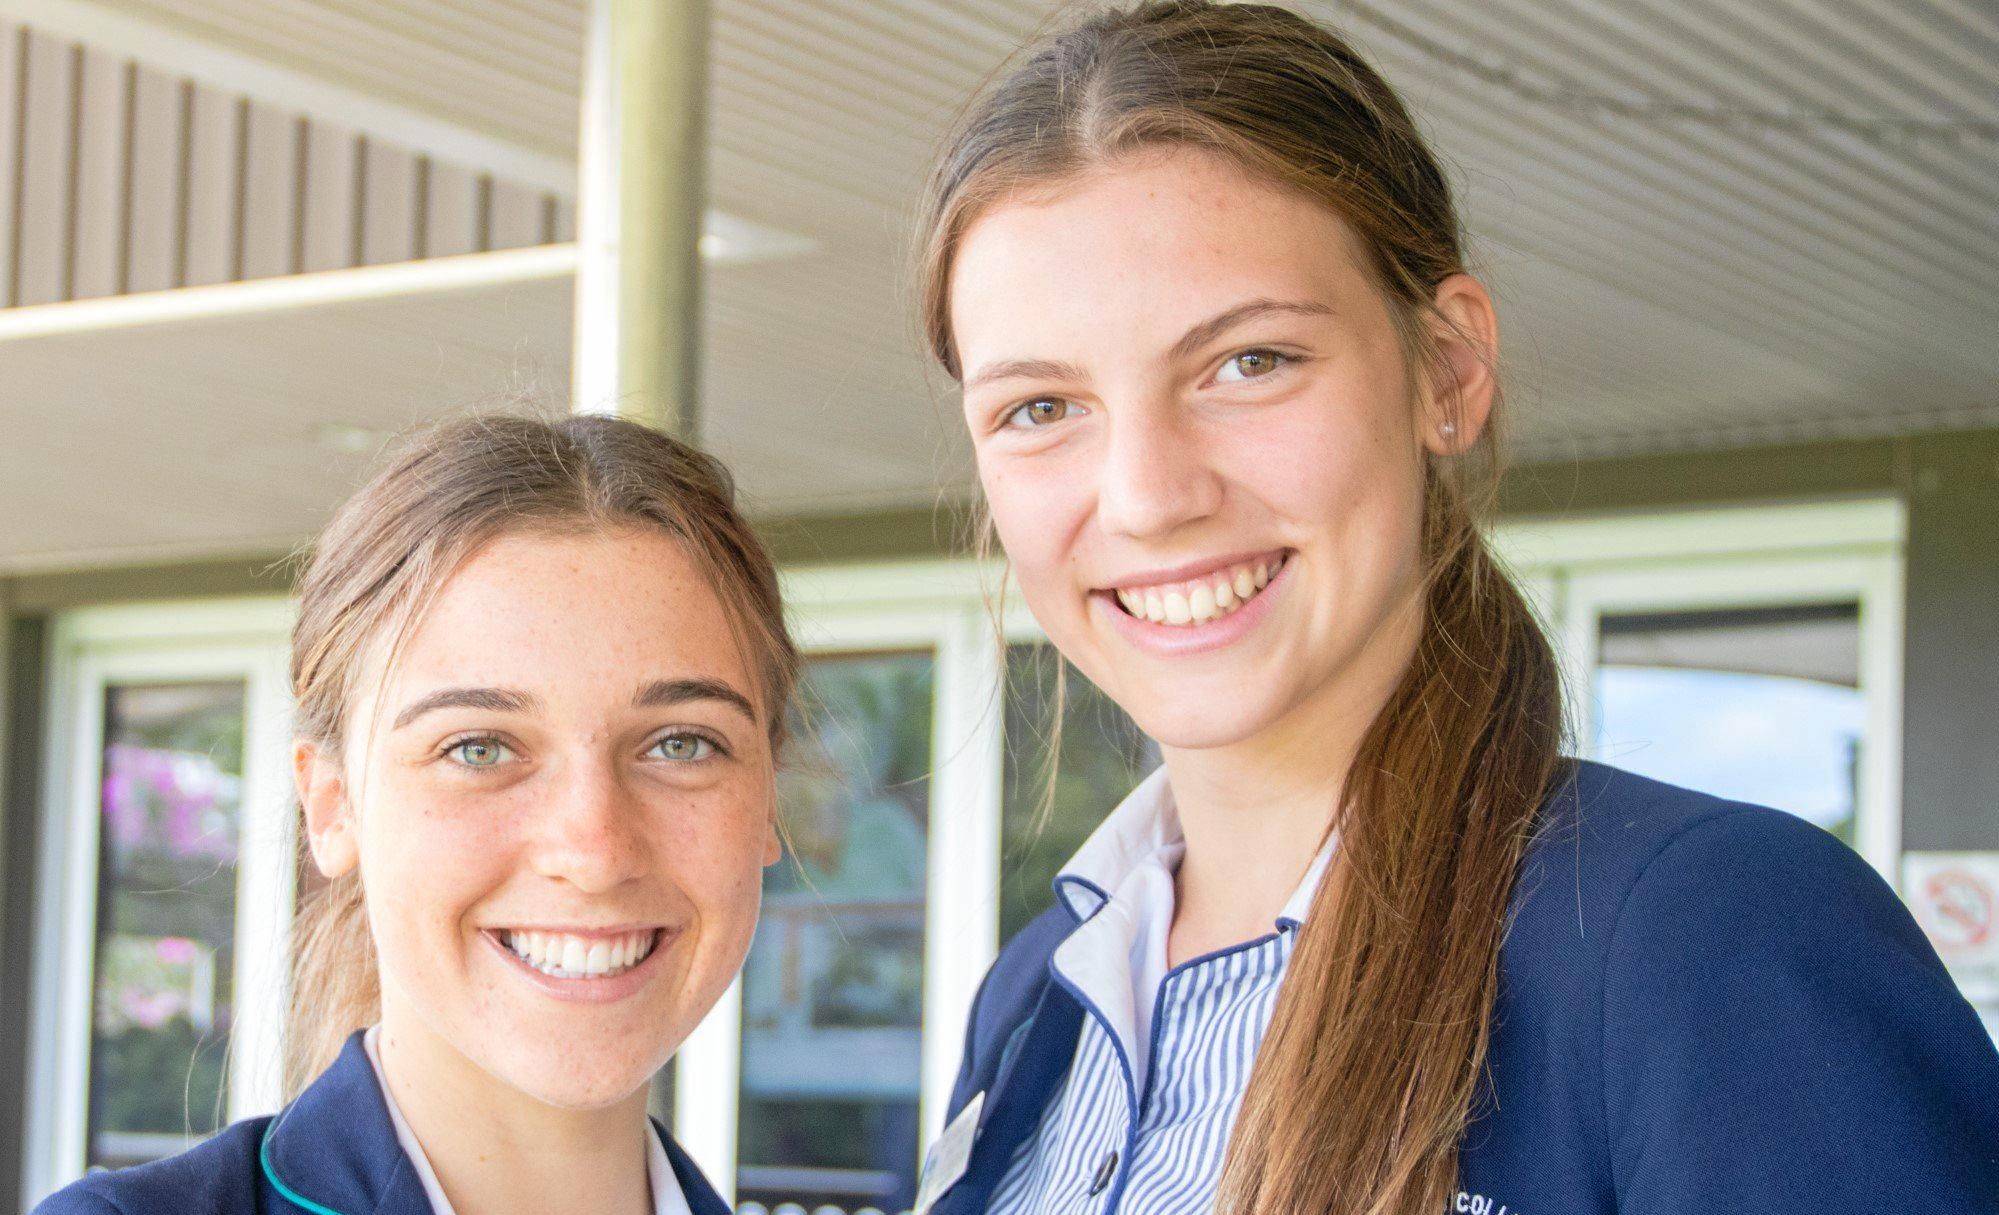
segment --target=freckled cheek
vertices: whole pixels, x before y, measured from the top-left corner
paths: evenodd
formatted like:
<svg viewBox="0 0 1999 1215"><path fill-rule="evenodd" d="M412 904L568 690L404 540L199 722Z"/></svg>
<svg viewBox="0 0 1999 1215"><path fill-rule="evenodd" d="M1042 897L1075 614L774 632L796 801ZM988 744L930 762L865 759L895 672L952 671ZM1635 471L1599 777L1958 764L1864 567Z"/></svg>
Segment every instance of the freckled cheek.
<svg viewBox="0 0 1999 1215"><path fill-rule="evenodd" d="M1081 556L1077 543L1084 537L1095 492L1092 469L1080 458L1051 456L1028 467L1018 464L990 471L983 479L987 502L1000 542L1031 609L1039 615L1077 612L1075 565Z"/></svg>
<svg viewBox="0 0 1999 1215"><path fill-rule="evenodd" d="M408 932L456 934L465 910L503 881L511 850L504 814L495 814L496 808L437 793L396 790L393 796L374 798L362 813L363 848L362 879L376 907ZM397 931L393 925L383 925L377 931Z"/></svg>
<svg viewBox="0 0 1999 1215"><path fill-rule="evenodd" d="M1225 467L1229 478L1275 511L1310 529L1356 515L1407 514L1408 489L1418 473L1411 451L1396 446L1391 429L1369 411L1336 400L1323 407L1290 410L1267 426L1243 427L1234 434L1220 437L1211 449L1219 467Z"/></svg>
<svg viewBox="0 0 1999 1215"><path fill-rule="evenodd" d="M684 892L703 914L743 915L742 906L748 904L748 916L753 918L762 883L766 820L763 809L753 805L726 810L694 811L669 815L653 847L662 880Z"/></svg>

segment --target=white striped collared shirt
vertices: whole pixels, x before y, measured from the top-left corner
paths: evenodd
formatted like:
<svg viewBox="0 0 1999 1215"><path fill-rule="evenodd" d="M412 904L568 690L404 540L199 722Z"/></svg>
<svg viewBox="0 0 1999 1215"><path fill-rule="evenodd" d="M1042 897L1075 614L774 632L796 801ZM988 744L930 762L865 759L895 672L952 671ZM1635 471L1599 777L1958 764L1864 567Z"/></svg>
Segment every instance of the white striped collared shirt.
<svg viewBox="0 0 1999 1215"><path fill-rule="evenodd" d="M1096 831L1057 878L1057 891L1083 921L1056 951L1050 966L1086 1008L1075 1058L1033 1133L1019 1148L989 1203L989 1215L1194 1215L1211 1210L1228 1138L1295 941L1295 933L1331 855L1332 841L1323 847L1268 935L1166 969L1165 944L1173 913L1173 876L1185 847L1163 767L1140 784Z"/></svg>

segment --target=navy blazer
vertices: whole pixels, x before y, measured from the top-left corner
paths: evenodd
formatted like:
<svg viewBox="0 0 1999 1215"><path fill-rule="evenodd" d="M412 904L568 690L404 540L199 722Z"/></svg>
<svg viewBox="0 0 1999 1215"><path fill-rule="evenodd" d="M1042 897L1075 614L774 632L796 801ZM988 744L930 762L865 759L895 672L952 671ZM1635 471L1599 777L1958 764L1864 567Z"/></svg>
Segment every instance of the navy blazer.
<svg viewBox="0 0 1999 1215"><path fill-rule="evenodd" d="M1811 1212L1815 1215L1968 1215L1999 1212L1999 1051L1890 887L1836 837L1790 814L1718 799L1592 763L1577 763L1557 785L1520 873L1501 959L1488 1068L1459 1157L1459 1191L1450 1210L1471 1215L1692 1215L1710 1212ZM934 1206L935 1215L977 1215L1069 1069L1085 1010L1050 975L1051 954L1078 924L1061 899L1003 949L975 1000L964 1061L949 1111L955 1117L978 1092L987 1094L966 1173Z"/></svg>
<svg viewBox="0 0 1999 1215"><path fill-rule="evenodd" d="M414 1166L402 1150L386 1103L358 1032L349 1038L334 1064L280 1114L242 1120L185 1153L131 1168L93 1173L55 1193L35 1208L34 1215L353 1215L435 1215ZM729 1215L731 1211L669 1134L655 1125L693 1215Z"/></svg>

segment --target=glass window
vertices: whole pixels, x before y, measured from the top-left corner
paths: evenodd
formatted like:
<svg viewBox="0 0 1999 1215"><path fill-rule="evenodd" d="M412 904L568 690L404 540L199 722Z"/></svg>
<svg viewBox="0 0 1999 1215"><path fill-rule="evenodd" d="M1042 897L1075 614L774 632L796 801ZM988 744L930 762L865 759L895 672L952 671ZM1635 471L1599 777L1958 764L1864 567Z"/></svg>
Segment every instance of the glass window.
<svg viewBox="0 0 1999 1215"><path fill-rule="evenodd" d="M934 662L929 652L815 656L808 661L800 701L808 706L795 753L781 777L780 798L791 846L785 861L766 871L763 913L743 976L738 1195L744 1206L903 1210L913 1205L918 1158L923 956Z"/></svg>
<svg viewBox="0 0 1999 1215"><path fill-rule="evenodd" d="M233 994L231 988L243 764L245 689L241 682L109 686L105 693L95 977L89 1075L88 1164L119 1167L167 1155L218 1129L226 1121L224 1072Z"/></svg>
<svg viewBox="0 0 1999 1215"><path fill-rule="evenodd" d="M1865 727L1865 701L1858 688L1859 617L1857 604L1611 615L1601 619L1599 667L1595 675L1596 757L1607 763L1714 794L1790 810L1853 843L1859 759Z"/></svg>
<svg viewBox="0 0 1999 1215"><path fill-rule="evenodd" d="M1002 939L1008 939L1053 903L1052 883L1061 868L1130 789L1160 762L1159 750L1109 698L1071 667L1067 668L1061 715L1060 752L1051 801L1048 774L1056 709L1059 656L1046 643L1024 643L1008 646L1002 833Z"/></svg>

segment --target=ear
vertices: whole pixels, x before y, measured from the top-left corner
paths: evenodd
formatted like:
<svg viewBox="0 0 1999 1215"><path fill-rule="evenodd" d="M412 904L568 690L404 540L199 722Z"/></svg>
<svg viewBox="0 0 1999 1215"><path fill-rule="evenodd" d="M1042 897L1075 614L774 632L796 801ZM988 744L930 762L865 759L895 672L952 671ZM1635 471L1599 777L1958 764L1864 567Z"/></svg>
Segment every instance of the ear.
<svg viewBox="0 0 1999 1215"><path fill-rule="evenodd" d="M776 864L782 859L783 853L782 843L774 806L773 812L769 821L762 864L766 867Z"/></svg>
<svg viewBox="0 0 1999 1215"><path fill-rule="evenodd" d="M295 739L292 750L294 780L304 818L309 847L317 869L328 879L340 878L358 865L359 846L358 833L348 794L344 768L337 759L318 743L307 739Z"/></svg>
<svg viewBox="0 0 1999 1215"><path fill-rule="evenodd" d="M1495 370L1498 352L1497 318L1489 294L1478 280L1463 272L1446 278L1437 288L1432 325L1439 361L1431 376L1420 424L1423 444L1431 453L1445 457L1462 454L1475 444L1488 423L1497 388Z"/></svg>

